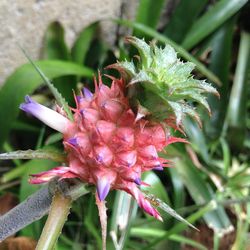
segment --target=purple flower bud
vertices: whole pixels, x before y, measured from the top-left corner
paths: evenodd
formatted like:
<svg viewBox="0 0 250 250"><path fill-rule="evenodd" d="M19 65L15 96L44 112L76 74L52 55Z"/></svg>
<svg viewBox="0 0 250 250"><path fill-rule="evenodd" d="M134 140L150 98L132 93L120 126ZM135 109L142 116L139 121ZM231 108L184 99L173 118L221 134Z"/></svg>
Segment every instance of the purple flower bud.
<svg viewBox="0 0 250 250"><path fill-rule="evenodd" d="M83 94L86 100L91 101L93 96L94 95L90 92L92 91L90 91L86 88L84 87L82 91Z"/></svg>
<svg viewBox="0 0 250 250"><path fill-rule="evenodd" d="M83 98L79 95L77 95L76 98L78 103L80 103L82 99Z"/></svg>
<svg viewBox="0 0 250 250"><path fill-rule="evenodd" d="M68 144L69 143L75 147L79 146L78 145L77 140L77 138L71 138L68 140Z"/></svg>
<svg viewBox="0 0 250 250"><path fill-rule="evenodd" d="M106 177L104 176L100 178L97 182L97 193L100 200L101 201L103 201L106 197L110 189L110 183Z"/></svg>
<svg viewBox="0 0 250 250"><path fill-rule="evenodd" d="M102 162L103 164L103 157L101 155L97 155L96 157L96 161L101 164Z"/></svg>
<svg viewBox="0 0 250 250"><path fill-rule="evenodd" d="M134 181L137 185L141 185L141 179L138 177L134 179Z"/></svg>

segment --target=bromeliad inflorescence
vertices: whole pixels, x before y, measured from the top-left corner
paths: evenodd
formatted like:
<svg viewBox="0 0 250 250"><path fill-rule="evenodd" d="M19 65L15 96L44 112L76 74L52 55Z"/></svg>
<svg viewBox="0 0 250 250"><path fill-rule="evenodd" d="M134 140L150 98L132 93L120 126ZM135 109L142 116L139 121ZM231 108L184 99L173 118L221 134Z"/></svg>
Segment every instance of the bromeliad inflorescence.
<svg viewBox="0 0 250 250"><path fill-rule="evenodd" d="M33 101L30 97L26 96L26 103L21 104L20 108L25 111L33 115L54 129L62 133L64 138L63 142L65 150L67 153L67 167L61 166L48 171L33 175L30 182L34 184L38 184L46 182L57 176L61 178L78 178L85 182L97 185L97 193L101 202L105 199L110 189L116 189L123 190L132 195L146 212L160 220L162 220L158 212L143 195L137 186L145 184L141 181L141 174L146 171L153 170L161 170L168 165L166 160L159 157L157 153L169 144L175 142L186 142L183 139L170 136L169 131L160 124L136 117L136 116L129 106L128 100L124 95L125 83L123 79L114 79L110 88L103 84L99 75L99 82L95 84L95 94L91 93L87 88L84 88L81 94L75 97L76 103L76 107L74 110L74 119L72 122L64 116Z"/></svg>
<svg viewBox="0 0 250 250"><path fill-rule="evenodd" d="M143 172L153 170L162 170L170 164L167 160L158 156L158 152L162 151L167 145L177 142L186 142L185 139L173 137L170 132L172 127L183 130L182 120L186 114L194 118L200 123L199 117L188 100L200 103L210 110L203 94L208 93L218 94L215 89L204 81L195 80L191 75L194 65L190 63L184 63L177 59L176 52L168 44L163 50L154 45L149 45L142 40L132 37L126 39L139 50L140 57L138 63L130 62L119 62L108 67L118 69L121 74L121 78L109 77L112 81L111 88L104 84L100 73L97 82L95 79L95 89L94 94L84 87L79 96L75 96L76 107L71 109L74 113L72 121L60 107L57 112L40 105L27 96L24 103L20 105L20 108L36 117L52 128L63 134L63 143L67 158L66 166L59 166L48 171L32 175L30 182L36 184L47 182L56 176L61 179L72 178L78 178L84 182L96 185L97 196L96 194L97 203L104 201L110 190L115 189L125 191L134 197L142 209L159 220L163 220L151 201L140 190L140 185L148 185L140 179Z"/></svg>

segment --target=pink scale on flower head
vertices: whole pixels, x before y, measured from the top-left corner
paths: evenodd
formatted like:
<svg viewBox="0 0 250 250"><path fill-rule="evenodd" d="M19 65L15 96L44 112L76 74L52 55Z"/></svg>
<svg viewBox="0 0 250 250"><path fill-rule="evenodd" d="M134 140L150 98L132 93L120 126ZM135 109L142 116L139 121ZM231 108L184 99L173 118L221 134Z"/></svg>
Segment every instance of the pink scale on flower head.
<svg viewBox="0 0 250 250"><path fill-rule="evenodd" d="M124 96L125 90L124 83L122 79L111 78L113 84L109 87L103 84L99 75L99 84L95 83L95 92L93 93L86 88L84 88L81 94L75 98L76 102L76 108L72 109L74 113L72 122L63 115L49 109L32 101L28 96L25 103L21 105L22 109L32 114L63 134L64 140L64 147L67 154L67 163L68 167L60 167L38 174L32 176L31 183L42 183L48 181L56 176L63 178L78 178L85 182L96 185L97 189L97 194L100 201L104 200L108 194L110 190L115 189L123 190L133 196L137 201L139 206L151 215L160 220L162 220L157 210L151 206L150 202L146 199L139 189L139 186L143 184L141 180L141 174L146 171L153 170L161 170L167 165L166 160L159 157L157 151L161 151L166 146L171 143L185 140L167 136L163 125L148 121L142 117L139 119L129 106L128 99ZM48 111L49 116L46 115Z"/></svg>

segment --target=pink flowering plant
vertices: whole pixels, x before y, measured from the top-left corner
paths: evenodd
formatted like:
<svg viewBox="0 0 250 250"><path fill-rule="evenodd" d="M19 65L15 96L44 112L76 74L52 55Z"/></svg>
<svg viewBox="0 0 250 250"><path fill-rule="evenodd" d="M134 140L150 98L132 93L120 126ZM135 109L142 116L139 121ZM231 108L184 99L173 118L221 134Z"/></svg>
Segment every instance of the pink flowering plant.
<svg viewBox="0 0 250 250"><path fill-rule="evenodd" d="M150 188L148 183L143 181L142 174L151 170L160 171L173 165L166 155L170 143L187 143L186 139L174 136L172 131L179 131L185 136L185 127L183 121L186 116L192 117L201 127L201 121L194 107L193 102L201 104L211 113L204 94L210 93L218 95L217 90L205 81L194 79L191 73L194 68L194 63L183 62L178 59L175 50L168 45L161 49L154 44L149 44L135 37L127 37L127 42L135 46L139 53L137 60L116 62L106 68L115 69L121 74L119 78L109 75L102 76L99 72L97 79L94 77L94 91L92 92L85 86L80 93L74 94L75 106L70 108L54 87L46 78L40 70L35 66L38 71L45 80L57 99L58 105L55 110L46 107L33 100L30 96L25 96L25 102L20 105L20 109L38 119L48 126L62 134L64 151L62 158L62 164L49 170L31 175L29 182L33 184L50 183L50 189L46 189L44 192L53 189L51 196L52 203L48 219L38 245L37 249L43 249L42 247L47 244L54 246L69 211L71 202L86 193L93 191L99 211L102 231L103 249L106 247L107 219L105 201L111 190L123 190L135 199L139 207L159 221L163 220L158 208L161 208L177 219L192 226L166 204L159 199L144 191L144 187ZM104 84L107 78L111 79L111 86ZM40 152L29 152L38 157ZM50 223L56 225L54 232ZM57 157L52 152L50 158ZM49 209L37 216L41 217ZM52 215L57 213L57 219ZM24 151L18 153L25 155ZM8 236L8 233L2 235Z"/></svg>

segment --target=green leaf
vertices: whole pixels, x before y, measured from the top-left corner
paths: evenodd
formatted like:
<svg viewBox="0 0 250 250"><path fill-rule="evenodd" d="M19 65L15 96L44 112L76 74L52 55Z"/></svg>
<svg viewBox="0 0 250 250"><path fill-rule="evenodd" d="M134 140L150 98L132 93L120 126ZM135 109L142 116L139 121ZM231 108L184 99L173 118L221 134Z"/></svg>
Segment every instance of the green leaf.
<svg viewBox="0 0 250 250"><path fill-rule="evenodd" d="M182 178L185 185L189 191L189 193L195 202L197 204L201 204L215 199L215 194L210 184L206 182L202 179L201 172L194 166L189 158L185 153L186 152L177 151L173 146L169 146L167 151L176 157L173 160L177 170L179 174ZM204 218L209 227L213 229L216 232L223 234L232 229L232 226L226 213L222 206L218 206L217 209L204 215Z"/></svg>
<svg viewBox="0 0 250 250"><path fill-rule="evenodd" d="M48 27L45 33L45 36L43 50L43 55L44 59L55 60L62 60L69 61L71 58L69 51L65 42L64 35L65 33L63 27L60 23L56 21L57 22L52 22ZM74 98L72 94L72 89L75 89L77 81L76 82L76 77L72 76L64 76L56 79L54 79L53 83L54 85L62 95L70 104L74 104Z"/></svg>
<svg viewBox="0 0 250 250"><path fill-rule="evenodd" d="M48 137L47 138L45 142L45 145L49 145L57 142L62 140L63 136L61 133L55 133L53 134L52 134Z"/></svg>
<svg viewBox="0 0 250 250"><path fill-rule="evenodd" d="M153 195L147 192L145 195L146 199L147 199L152 202L151 203L153 206L155 203L156 208L159 208L171 216L183 223L186 224L192 228L198 230L196 231L200 231L198 229L186 220L181 216L173 209L167 204L158 198L157 198Z"/></svg>
<svg viewBox="0 0 250 250"><path fill-rule="evenodd" d="M177 224L173 226L170 230L166 231L165 232L164 234L160 235L157 239L150 242L145 249L146 250L151 250L153 246L157 245L157 244L163 240L168 238L175 234L179 234L184 230L185 230L187 226L188 225L180 222L177 223ZM215 201L211 201L205 206L188 217L187 220L191 223L193 223L212 210L214 210L215 209L217 205L216 205Z"/></svg>
<svg viewBox="0 0 250 250"><path fill-rule="evenodd" d="M205 136L203 132L197 125L197 124L187 117L186 117L184 121L184 123L185 131L189 139L189 140L192 144L193 149L197 151L195 152L199 152L200 156L202 156L203 160L207 163L209 163L211 159L208 153L208 145Z"/></svg>
<svg viewBox="0 0 250 250"><path fill-rule="evenodd" d="M179 54L182 57L188 61L189 61L195 64L197 68L197 70L201 72L205 76L213 82L218 84L219 86L221 83L217 76L209 70L201 63L184 49L180 46L170 39L167 38L163 35L157 32L151 28L139 23L132 22L127 20L117 19L116 18L115 22L119 23L119 24L133 28L140 31L149 36L156 39L162 43L171 45Z"/></svg>
<svg viewBox="0 0 250 250"><path fill-rule="evenodd" d="M110 231L110 235L112 239L115 249L124 249L124 245L125 245L129 235L130 235L130 230L133 223L135 219L138 206L134 199L128 194L126 192L122 191L116 191L115 198L115 200L113 204L113 208L111 222Z"/></svg>
<svg viewBox="0 0 250 250"><path fill-rule="evenodd" d="M147 239L150 238L156 238L163 237L165 236L166 232L163 230L152 228L133 227L131 230L131 236L143 238ZM173 234L172 235L168 237L168 239L174 241L179 242L183 244L188 245L195 247L195 249L206 250L207 250L207 248L201 244L198 243L181 235Z"/></svg>
<svg viewBox="0 0 250 250"><path fill-rule="evenodd" d="M148 26L154 29L156 29L159 21L162 10L167 1L165 0L159 0L155 1L149 0L141 0L137 10L136 18L136 22L138 22ZM135 36L140 37L142 33L141 31L135 30L134 33Z"/></svg>
<svg viewBox="0 0 250 250"><path fill-rule="evenodd" d="M246 128L247 106L247 91L249 83L249 78L250 69L249 71L250 61L250 34L246 32L242 32L238 57L235 76L234 79L233 86L231 91L229 104L228 109L227 118L227 122L229 137L230 141L234 147L238 149L242 148L246 134Z"/></svg>
<svg viewBox="0 0 250 250"><path fill-rule="evenodd" d="M201 41L207 36L217 29L220 26L227 20L240 10L248 1L248 0L221 0L217 2L200 18L200 19L195 22L191 29L188 33L182 44L183 47L188 50L190 49Z"/></svg>
<svg viewBox="0 0 250 250"><path fill-rule="evenodd" d="M98 22L96 22L85 28L83 30L79 35L74 44L72 48L71 55L72 53L72 60L76 62L77 63L81 64L84 62L86 55L87 52L90 46L91 41L92 41L95 34L97 30L98 26Z"/></svg>
<svg viewBox="0 0 250 250"><path fill-rule="evenodd" d="M173 234L169 237L169 240L175 241L181 243L183 245L188 245L198 250L198 249L201 250L207 250L208 248L201 244L193 240L181 235L177 235Z"/></svg>
<svg viewBox="0 0 250 250"><path fill-rule="evenodd" d="M24 101L24 96L33 92L36 88L42 84L42 79L33 68L33 66L29 64L25 64L19 68L10 76L8 78L3 86L0 90L0 116L1 120L0 127L1 134L0 139L0 148L2 147L3 143L6 139L10 130L12 124L15 120L19 112L19 105ZM74 63L69 62L65 62L57 60L46 60L35 62L38 66L44 73L48 78L52 79L60 76L69 75L79 75L88 77L92 77L92 71L87 68ZM16 92L18 89L18 95Z"/></svg>
<svg viewBox="0 0 250 250"><path fill-rule="evenodd" d="M24 150L26 151L21 150L10 152L0 154L0 160L15 159L49 159L53 161L60 162L66 161L65 160L65 156L63 153L56 151L39 149L37 150Z"/></svg>
<svg viewBox="0 0 250 250"><path fill-rule="evenodd" d="M144 172L142 176L142 180L146 183L150 185L150 187L143 187L143 190L149 192L149 193L154 195L159 198L163 201L168 203L171 204L170 200L164 186L161 181L159 177L153 172L151 171L146 171L148 172Z"/></svg>
<svg viewBox="0 0 250 250"><path fill-rule="evenodd" d="M179 43L183 40L185 36L192 26L198 16L205 6L207 4L208 0L192 0L192 4L190 4L190 0L181 0L170 18L170 20L167 25L164 31L163 32L164 35L178 43ZM185 21L183 21L183 17L185 17Z"/></svg>
<svg viewBox="0 0 250 250"><path fill-rule="evenodd" d="M70 60L70 54L64 39L64 30L62 26L59 22L55 21L56 22L53 22L49 25L45 34L44 45L43 53L45 58L52 59Z"/></svg>
<svg viewBox="0 0 250 250"><path fill-rule="evenodd" d="M210 105L212 112L212 116L206 119L205 123L205 127L206 131L210 138L218 138L221 134L226 114L225 110L227 110L228 104L229 95L230 71L232 50L233 32L236 20L235 16L229 20L215 32L211 38L210 45L208 45L212 50L211 55L210 70L214 72L220 79L223 84L217 88L217 89L220 94L220 99L216 98L213 96L209 96L208 101Z"/></svg>
<svg viewBox="0 0 250 250"><path fill-rule="evenodd" d="M44 81L44 82L50 90L54 96L57 102L63 109L67 115L67 116L71 121L73 118L72 113L70 109L68 104L64 98L58 90L47 77L31 58L29 56L23 48L21 48L24 53L26 57L35 69L40 76Z"/></svg>
<svg viewBox="0 0 250 250"><path fill-rule="evenodd" d="M177 170L174 168L169 168L168 170L170 174L172 183L173 185L173 206L176 210L177 209L184 206L185 202L185 198L186 194L184 190L184 186L181 178L178 174Z"/></svg>

